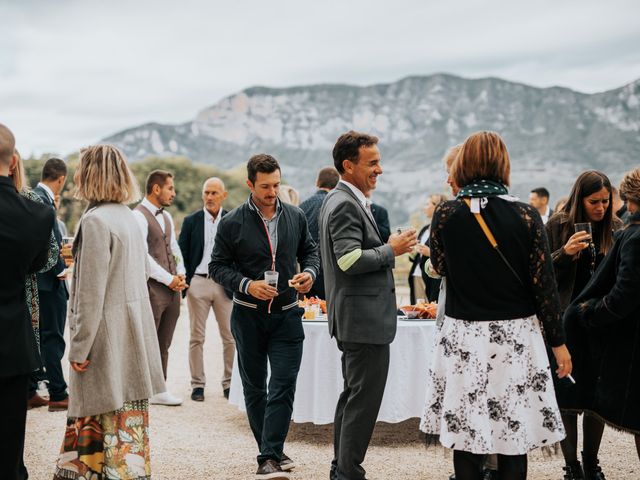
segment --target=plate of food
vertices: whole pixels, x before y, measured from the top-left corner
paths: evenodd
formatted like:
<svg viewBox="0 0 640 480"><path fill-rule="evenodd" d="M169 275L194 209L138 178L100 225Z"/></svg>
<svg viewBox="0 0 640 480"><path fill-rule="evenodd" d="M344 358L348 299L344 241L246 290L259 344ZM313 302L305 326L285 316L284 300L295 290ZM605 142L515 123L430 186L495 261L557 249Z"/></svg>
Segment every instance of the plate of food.
<svg viewBox="0 0 640 480"><path fill-rule="evenodd" d="M399 317L403 320L424 320L435 319L437 311L437 302L432 302L430 303L418 303L415 305L410 305L402 306L399 308L403 313L406 318Z"/></svg>

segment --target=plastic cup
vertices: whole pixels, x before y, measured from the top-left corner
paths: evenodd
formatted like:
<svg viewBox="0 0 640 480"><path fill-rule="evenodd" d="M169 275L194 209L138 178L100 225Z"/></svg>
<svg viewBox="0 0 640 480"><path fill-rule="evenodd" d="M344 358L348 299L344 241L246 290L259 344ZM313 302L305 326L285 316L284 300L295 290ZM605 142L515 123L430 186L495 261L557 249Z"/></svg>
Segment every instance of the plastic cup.
<svg viewBox="0 0 640 480"><path fill-rule="evenodd" d="M279 275L279 272L275 271L265 271L264 275L264 279L267 284L268 285L277 288Z"/></svg>
<svg viewBox="0 0 640 480"><path fill-rule="evenodd" d="M319 316L320 310L320 309L318 304L310 304L312 305L307 305L303 308L305 309L303 318L307 320L314 320Z"/></svg>

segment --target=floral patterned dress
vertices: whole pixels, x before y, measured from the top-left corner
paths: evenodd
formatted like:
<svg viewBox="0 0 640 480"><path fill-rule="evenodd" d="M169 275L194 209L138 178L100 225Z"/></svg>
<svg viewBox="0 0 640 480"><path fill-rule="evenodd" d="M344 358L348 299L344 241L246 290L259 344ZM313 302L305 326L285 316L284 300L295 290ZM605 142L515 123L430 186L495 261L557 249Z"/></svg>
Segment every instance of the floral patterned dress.
<svg viewBox="0 0 640 480"><path fill-rule="evenodd" d="M29 274L26 278L25 287L26 299L37 344L40 346L39 323L39 301L37 279L36 274ZM37 273L42 273L48 271L56 265L59 255L59 246L52 231L49 242L48 256L46 265ZM40 197L31 190L26 189L20 192L21 195L31 200L39 203L43 203Z"/></svg>
<svg viewBox="0 0 640 480"><path fill-rule="evenodd" d="M81 418L68 418L66 432L53 479L58 480L147 480L151 478L149 441L148 400L126 402L122 408L113 412Z"/></svg>
<svg viewBox="0 0 640 480"><path fill-rule="evenodd" d="M561 328L559 309L548 249L541 221L535 218L522 206L520 214L533 235L531 274L535 280L533 289L538 315L505 320L473 321L453 318L445 313L443 304L439 309L442 319L436 331L434 361L428 372L425 410L421 420L420 429L427 434L429 440L438 439L444 447L480 454L522 455L535 448L554 445L566 436L556 400L547 351L543 335L543 326L547 336L557 337ZM446 273L443 245L437 235L432 238L432 260L439 272ZM461 207L454 202L446 202L436 213L439 217L441 229ZM446 272L447 277L461 272Z"/></svg>

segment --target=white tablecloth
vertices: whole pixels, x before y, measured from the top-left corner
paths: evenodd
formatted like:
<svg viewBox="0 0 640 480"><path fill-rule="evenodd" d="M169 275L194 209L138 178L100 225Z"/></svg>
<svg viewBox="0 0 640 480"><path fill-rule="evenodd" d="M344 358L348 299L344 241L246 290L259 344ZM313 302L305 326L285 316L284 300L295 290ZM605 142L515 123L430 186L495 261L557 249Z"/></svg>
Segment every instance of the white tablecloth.
<svg viewBox="0 0 640 480"><path fill-rule="evenodd" d="M435 331L435 321L407 321L399 320L397 334L390 348L390 367L385 391L378 419L385 422L394 423L421 416L424 406L427 371L430 365ZM337 347L335 339L330 338L326 321L304 322L305 339L301 366L298 378L292 420L297 423L312 422L316 424L327 424L333 422L336 403L343 388L343 381L341 371L341 354ZM236 363L234 363L230 392L229 402L240 409L245 410L241 381Z"/></svg>

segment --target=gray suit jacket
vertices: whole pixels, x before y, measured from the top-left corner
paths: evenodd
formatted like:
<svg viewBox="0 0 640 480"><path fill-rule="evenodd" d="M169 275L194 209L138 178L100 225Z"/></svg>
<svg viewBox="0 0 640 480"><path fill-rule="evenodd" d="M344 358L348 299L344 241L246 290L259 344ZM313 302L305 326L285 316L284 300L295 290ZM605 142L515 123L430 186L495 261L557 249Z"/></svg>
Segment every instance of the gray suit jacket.
<svg viewBox="0 0 640 480"><path fill-rule="evenodd" d="M322 263L324 274L330 334L343 342L378 344L390 344L395 337L397 322L397 310L392 270L395 265L395 257L391 246L384 243L374 221L350 189L344 183L339 185L328 194L321 209L319 226ZM343 271L338 264L339 259L344 267L346 254L358 259Z"/></svg>

